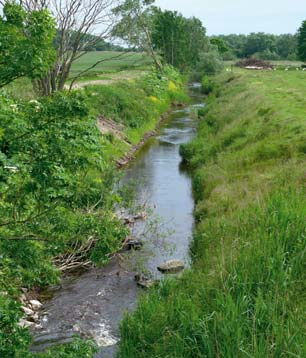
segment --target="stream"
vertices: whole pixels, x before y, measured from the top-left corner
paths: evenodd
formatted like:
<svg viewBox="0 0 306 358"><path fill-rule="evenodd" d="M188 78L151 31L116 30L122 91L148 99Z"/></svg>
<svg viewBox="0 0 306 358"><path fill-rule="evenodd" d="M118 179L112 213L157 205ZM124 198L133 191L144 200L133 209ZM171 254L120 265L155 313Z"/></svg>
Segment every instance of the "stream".
<svg viewBox="0 0 306 358"><path fill-rule="evenodd" d="M189 263L189 246L192 234L193 222L193 202L190 178L182 166L179 151L180 144L190 141L195 134L197 121L194 112L196 108L205 106L201 102L202 98L194 94L193 99L194 104L186 108L173 110L165 124L161 127L157 136L148 140L125 171L124 181L135 181L137 202L144 203L151 213L146 221L137 222L132 229L134 235L141 235L145 245L143 250L135 251L129 259L132 263L136 265L135 261L140 261L144 269L149 272L151 277L160 279L162 275L157 270L158 265L170 259L178 259L183 261L187 267ZM76 334L90 336L94 338L100 349L95 357L114 357L119 339L119 323L126 311L134 310L138 295L144 293L143 289L138 287L134 277L136 268L123 270L119 266L118 259L112 259L106 267L91 269L77 277L65 278L58 289L54 291L52 299L44 304L39 324L33 331L33 340L32 351L40 351L52 345L71 341L72 336Z"/></svg>

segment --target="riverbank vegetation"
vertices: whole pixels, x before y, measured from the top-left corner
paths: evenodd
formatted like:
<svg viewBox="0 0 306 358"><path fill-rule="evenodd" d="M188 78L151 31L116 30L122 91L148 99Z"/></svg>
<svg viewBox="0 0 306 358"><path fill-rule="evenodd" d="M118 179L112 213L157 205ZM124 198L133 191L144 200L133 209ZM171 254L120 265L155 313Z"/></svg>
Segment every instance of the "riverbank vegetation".
<svg viewBox="0 0 306 358"><path fill-rule="evenodd" d="M182 77L174 70L169 68L162 77L154 71L137 81L121 83L115 85L89 87L82 93L78 91L57 93L50 97L44 97L29 101L13 99L2 91L0 98L1 102L1 135L0 139L1 157L1 185L0 232L1 266L0 287L2 304L0 309L1 321L0 332L2 336L0 347L0 355L26 354L28 341L25 330L17 325L22 314L17 300L21 292L20 288L34 289L58 282L61 271L93 264L97 265L106 263L109 254L117 250L128 233L125 227L113 214L121 199L114 187L117 175L114 171L115 160L131 149L127 143L109 133L101 134L96 125L97 118L110 118L116 123L122 125L122 134L128 142L136 144L147 131L154 129L161 115L167 111L171 103L185 100Z"/></svg>
<svg viewBox="0 0 306 358"><path fill-rule="evenodd" d="M26 317L27 307L22 307L20 299L23 291L35 291L59 281L62 272L91 265L101 265L107 263L109 255L117 251L128 233L127 229L114 213L123 198L115 189L118 176L115 170L115 161L129 152L131 146L138 143L145 133L155 128L162 114L166 112L172 103L186 100L183 89L184 82L183 77L170 67L165 67L163 72L148 68L146 74L139 79L126 81L107 86L90 86L82 91L58 91L48 96L39 97L33 88L30 98L23 98L11 84L16 78L23 77L21 81L36 82L48 69L55 53L49 48L55 24L46 10L39 10L28 13L17 4L6 3L0 29L8 41L1 44L0 52L12 57L18 52L24 52L30 57L17 57L13 63L14 67L1 64L0 79L2 89L0 95L0 219L0 355L4 357L31 356L28 349L31 339L26 328L34 324L37 318ZM92 356L94 349L93 343L76 340L72 344L57 350L52 349L46 356ZM99 131L97 124L105 119L110 120L121 128L118 136L110 132Z"/></svg>
<svg viewBox="0 0 306 358"><path fill-rule="evenodd" d="M127 317L122 325L121 355L125 357L208 356L266 355L303 354L303 299L305 218L303 166L305 162L304 73L245 72L240 71L209 77L222 71L227 45L217 38L208 40L203 24L196 18L188 19L174 11L163 11L153 6L154 1L110 1L93 0L90 7L87 2L57 2L55 7L44 1L1 2L0 29L0 211L0 357L31 357L28 347L31 341L27 328L38 320L23 307L22 292L35 292L59 281L63 272L107 263L110 255L119 249L129 232L114 212L125 200L116 183L119 179L115 167L123 156L125 164L130 153L158 124L171 105L188 101L183 89L188 75L202 82L202 92L210 95L206 109L199 110L200 124L197 138L181 149L182 156L192 171L196 204L195 214L197 225L192 246L193 267L178 280L167 280L142 298L135 314ZM94 342L76 339L73 343L41 353L40 357L92 357L95 349ZM113 65L117 71L141 69L140 73L118 77L108 74ZM123 40L128 49L109 43L112 38ZM102 54L88 51L105 47L114 51ZM106 86L90 80L109 80ZM97 28L103 29L101 34L90 35ZM79 84L83 89L75 90L73 84ZM288 46L287 59L293 53Z"/></svg>
<svg viewBox="0 0 306 358"><path fill-rule="evenodd" d="M214 90L208 99L206 109L200 111L200 120L198 134L194 140L181 148L181 155L192 170L196 225L191 250L193 261L192 267L179 278L165 280L160 286L141 298L135 313L126 317L121 326L121 337L120 356L125 357L242 357L246 356L267 357L294 356L301 357L305 355L305 238L306 234L305 171L305 140L306 126L304 118L305 99L304 92L305 75L301 72L248 71L238 70L233 73L221 74L214 79Z"/></svg>

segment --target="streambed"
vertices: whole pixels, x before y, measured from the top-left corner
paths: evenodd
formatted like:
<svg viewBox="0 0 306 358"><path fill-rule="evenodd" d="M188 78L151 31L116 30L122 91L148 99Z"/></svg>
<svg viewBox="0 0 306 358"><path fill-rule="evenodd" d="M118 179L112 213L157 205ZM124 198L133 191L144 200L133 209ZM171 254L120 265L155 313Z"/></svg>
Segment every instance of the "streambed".
<svg viewBox="0 0 306 358"><path fill-rule="evenodd" d="M150 238L150 229L144 236L144 241L148 242L149 249L137 251L137 255L142 259L144 268L155 278L160 278L161 274L157 270L157 266L168 259L178 259L184 261L187 267L189 263L188 255L193 223L193 203L190 178L182 166L179 151L180 144L190 141L195 134L197 121L193 113L194 109L203 106L198 97L195 97L195 104L183 109L174 110L156 137L149 139L126 170L124 181L136 181L136 200L140 203L145 202L151 213L150 217L159 217L154 223L162 228L161 233L162 238ZM125 311L134 309L137 300L137 296L144 291L137 287L134 277L135 271L121 270L117 259L113 259L107 266L97 269L92 269L77 277L66 279L62 282L60 289L56 290L52 299L44 305L43 311L39 326L33 330L34 343L32 347L32 351L40 351L53 344L68 342L74 334L88 335L94 337L100 348L97 357L114 357L119 339L119 323ZM133 228L134 234L144 232L146 224L142 222Z"/></svg>

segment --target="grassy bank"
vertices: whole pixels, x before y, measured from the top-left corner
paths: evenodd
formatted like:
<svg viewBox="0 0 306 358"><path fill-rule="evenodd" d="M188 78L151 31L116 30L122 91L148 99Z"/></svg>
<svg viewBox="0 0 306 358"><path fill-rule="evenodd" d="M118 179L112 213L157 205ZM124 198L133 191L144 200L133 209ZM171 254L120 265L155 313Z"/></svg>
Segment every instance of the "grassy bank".
<svg viewBox="0 0 306 358"><path fill-rule="evenodd" d="M302 357L306 355L305 336L305 293L306 209L305 166L306 162L305 73L295 72L248 72L238 71L233 74L223 74L214 79L214 91L208 100L207 106L200 116L198 135L191 143L181 148L181 153L192 170L194 195L196 200L195 214L196 226L191 252L193 260L192 268L179 279L166 281L141 299L135 313L126 317L121 326L121 357L279 357L284 356Z"/></svg>
<svg viewBox="0 0 306 358"><path fill-rule="evenodd" d="M94 86L78 91L56 93L52 96L29 101L17 99L4 91L0 93L0 248L0 357L30 357L28 350L30 339L27 329L19 324L20 318L27 318L21 309L20 296L25 289L34 293L41 288L58 282L62 271L91 264L102 265L108 261L108 254L117 251L128 232L126 228L114 214L115 208L122 204L124 198L114 188L117 178L114 161L122 156L150 130L156 126L160 117L173 102L186 100L182 78L173 70L168 68L163 75L152 71L137 81L128 81L106 86ZM79 356L90 357L93 353L92 344L76 340L73 344L41 356ZM102 133L97 128L97 118L112 120L121 132L116 135L110 132Z"/></svg>

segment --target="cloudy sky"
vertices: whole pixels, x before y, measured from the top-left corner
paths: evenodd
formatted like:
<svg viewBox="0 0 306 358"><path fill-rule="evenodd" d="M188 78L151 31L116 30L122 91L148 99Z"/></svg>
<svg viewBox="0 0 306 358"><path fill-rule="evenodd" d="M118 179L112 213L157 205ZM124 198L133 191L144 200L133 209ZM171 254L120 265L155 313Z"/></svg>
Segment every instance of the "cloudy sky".
<svg viewBox="0 0 306 358"><path fill-rule="evenodd" d="M156 5L164 9L177 10L187 17L194 16L200 18L207 29L209 35L216 34L244 33L255 32L263 32L279 34L282 33L295 33L302 21L306 19L306 0L205 0L156 0Z"/></svg>

